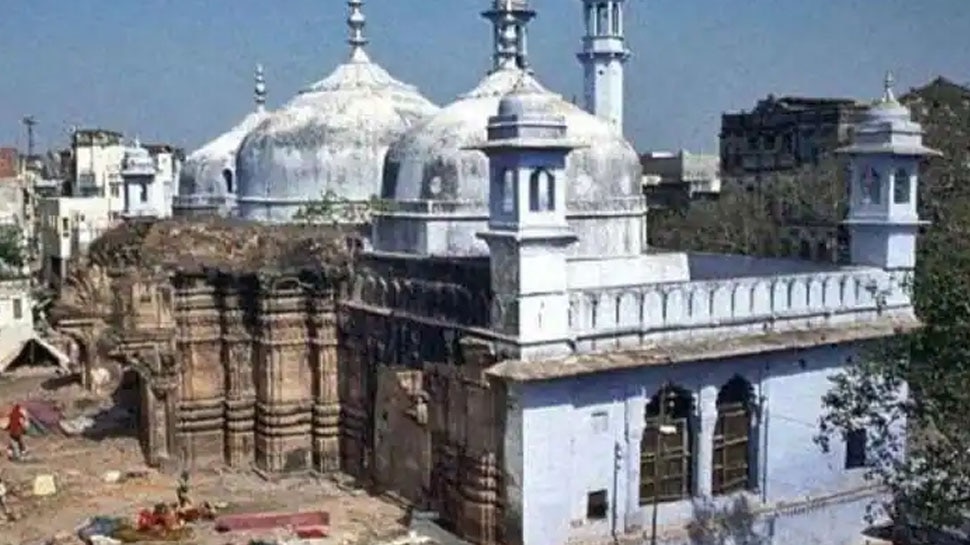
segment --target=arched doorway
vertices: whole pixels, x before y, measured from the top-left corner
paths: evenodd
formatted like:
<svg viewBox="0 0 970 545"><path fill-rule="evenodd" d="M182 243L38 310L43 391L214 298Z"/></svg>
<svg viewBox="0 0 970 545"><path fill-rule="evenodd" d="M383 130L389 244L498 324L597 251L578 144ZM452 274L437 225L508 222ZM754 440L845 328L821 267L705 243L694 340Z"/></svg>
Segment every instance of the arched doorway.
<svg viewBox="0 0 970 545"><path fill-rule="evenodd" d="M751 384L741 377L735 376L720 389L717 399L717 417L713 441L712 486L712 494L717 495L752 489L755 485L754 472L753 428L754 420L754 396Z"/></svg>

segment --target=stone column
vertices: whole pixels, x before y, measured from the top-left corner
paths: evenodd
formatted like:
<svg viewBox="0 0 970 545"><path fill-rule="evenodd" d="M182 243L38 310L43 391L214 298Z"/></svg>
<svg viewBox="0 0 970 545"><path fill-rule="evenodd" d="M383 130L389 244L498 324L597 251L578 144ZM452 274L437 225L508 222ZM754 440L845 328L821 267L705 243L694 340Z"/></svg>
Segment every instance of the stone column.
<svg viewBox="0 0 970 545"><path fill-rule="evenodd" d="M696 495L702 497L710 497L712 493L713 445L714 434L717 418L717 411L716 404L718 389L714 386L704 386L695 397L695 407L698 430L696 443L695 462Z"/></svg>
<svg viewBox="0 0 970 545"><path fill-rule="evenodd" d="M627 429L625 455L625 473L627 481L626 492L626 507L623 520L623 527L625 532L632 533L643 527L642 514L640 503L640 461L642 437L646 426L645 411L647 401L640 391L631 390L626 393L625 414Z"/></svg>

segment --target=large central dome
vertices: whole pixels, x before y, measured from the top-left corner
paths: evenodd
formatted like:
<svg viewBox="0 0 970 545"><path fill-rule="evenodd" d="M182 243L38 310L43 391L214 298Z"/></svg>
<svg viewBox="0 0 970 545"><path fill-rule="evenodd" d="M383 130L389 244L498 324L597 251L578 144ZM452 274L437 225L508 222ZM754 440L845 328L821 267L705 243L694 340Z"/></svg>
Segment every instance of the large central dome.
<svg viewBox="0 0 970 545"><path fill-rule="evenodd" d="M351 51L349 60L324 79L306 88L288 103L261 122L244 140L237 155L238 209L241 216L248 219L271 222L287 222L305 205L325 197L339 200L365 201L380 192L381 170L388 147L406 131L437 110L436 106L420 95L414 87L396 80L384 69L371 61L363 48L365 41L362 37L363 17L360 13L360 0L350 0Z"/></svg>

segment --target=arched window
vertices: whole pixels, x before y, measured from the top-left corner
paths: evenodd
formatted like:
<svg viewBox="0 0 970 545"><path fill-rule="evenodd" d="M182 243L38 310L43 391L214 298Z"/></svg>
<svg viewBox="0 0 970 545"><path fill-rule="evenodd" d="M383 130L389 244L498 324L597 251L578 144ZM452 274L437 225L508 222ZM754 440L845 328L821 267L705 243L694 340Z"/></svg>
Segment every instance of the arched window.
<svg viewBox="0 0 970 545"><path fill-rule="evenodd" d="M505 169L503 173L502 200L501 208L503 212L511 213L514 212L515 206L515 174L513 170L509 169Z"/></svg>
<svg viewBox="0 0 970 545"><path fill-rule="evenodd" d="M911 187L910 174L904 169L901 168L896 170L894 177L894 185L893 198L895 204L908 204L910 201Z"/></svg>
<svg viewBox="0 0 970 545"><path fill-rule="evenodd" d="M734 377L721 388L717 400L717 417L713 442L712 493L716 495L729 493L753 488L752 470L752 442L751 438L753 410L753 395L751 385L741 377Z"/></svg>
<svg viewBox="0 0 970 545"><path fill-rule="evenodd" d="M878 171L872 167L866 167L863 172L862 178L860 181L862 201L867 204L879 204L881 201L881 179Z"/></svg>
<svg viewBox="0 0 970 545"><path fill-rule="evenodd" d="M224 179L226 185L226 189L229 194L234 192L233 182L234 182L233 178L233 174L231 170L227 168L222 171L222 175Z"/></svg>
<svg viewBox="0 0 970 545"><path fill-rule="evenodd" d="M554 176L549 172L543 169L536 169L530 176L530 211L550 211L554 210L555 204L554 205L555 197Z"/></svg>
<svg viewBox="0 0 970 545"><path fill-rule="evenodd" d="M585 17L586 35L595 35L595 27L593 5L587 5L585 11Z"/></svg>
<svg viewBox="0 0 970 545"><path fill-rule="evenodd" d="M693 401L690 393L678 387L667 385L651 398L645 410L646 425L641 442L640 467L640 504L645 505L660 502L673 501L690 497L693 492L693 427L692 423Z"/></svg>

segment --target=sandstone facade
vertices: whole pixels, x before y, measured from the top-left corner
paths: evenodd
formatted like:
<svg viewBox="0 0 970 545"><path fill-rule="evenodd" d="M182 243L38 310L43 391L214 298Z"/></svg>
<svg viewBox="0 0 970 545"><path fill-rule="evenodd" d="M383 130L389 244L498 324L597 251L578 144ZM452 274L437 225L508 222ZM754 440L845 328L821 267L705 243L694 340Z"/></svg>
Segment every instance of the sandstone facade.
<svg viewBox="0 0 970 545"><path fill-rule="evenodd" d="M483 372L495 359L475 338L488 321L487 262L417 261L357 257L354 233L298 227L264 227L218 222L168 221L124 226L97 243L85 259L73 264L52 317L58 331L73 340L82 378L91 389L116 387L125 373L138 373L140 393L141 440L149 462L162 468L221 466L253 469L269 477L296 472L345 473L377 489L394 493L419 508L436 510L462 536L479 543L500 542L499 456L501 411L504 404ZM115 380L99 385L92 378L106 373Z"/></svg>

